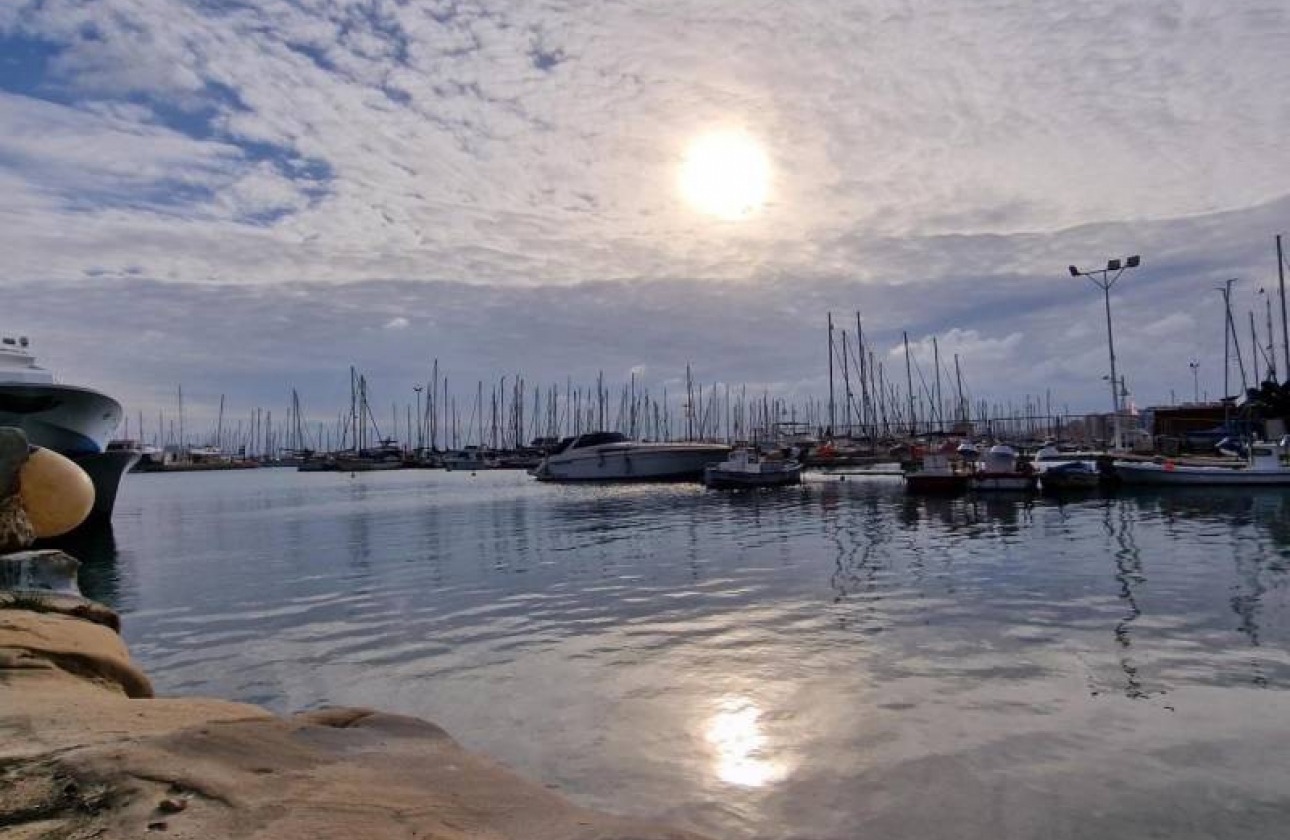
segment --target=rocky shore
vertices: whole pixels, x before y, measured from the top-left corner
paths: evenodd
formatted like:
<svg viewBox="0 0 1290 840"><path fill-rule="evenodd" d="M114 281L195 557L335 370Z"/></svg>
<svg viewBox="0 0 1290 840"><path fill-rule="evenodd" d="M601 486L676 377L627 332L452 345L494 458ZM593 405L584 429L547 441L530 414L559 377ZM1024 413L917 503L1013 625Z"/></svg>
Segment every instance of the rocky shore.
<svg viewBox="0 0 1290 840"><path fill-rule="evenodd" d="M678 840L698 835L588 810L463 748L438 726L422 720L360 708L330 708L280 718L257 706L202 698L158 698L118 635L119 619L110 609L81 597L76 584L77 560L57 550L22 551L32 532L14 500L13 457L0 462L0 546L0 838L7 840L46 838L261 838L277 840L412 840Z"/></svg>
<svg viewBox="0 0 1290 840"><path fill-rule="evenodd" d="M116 631L116 615L106 608L64 591L13 590L0 593L0 838L140 838L150 833L185 838L345 838L512 838L530 840L565 838L696 838L693 834L591 811L468 752L431 722L364 709L334 708L279 718L256 706L210 699L154 697L148 678L135 666ZM65 554L46 551L0 557L9 568L75 567Z"/></svg>

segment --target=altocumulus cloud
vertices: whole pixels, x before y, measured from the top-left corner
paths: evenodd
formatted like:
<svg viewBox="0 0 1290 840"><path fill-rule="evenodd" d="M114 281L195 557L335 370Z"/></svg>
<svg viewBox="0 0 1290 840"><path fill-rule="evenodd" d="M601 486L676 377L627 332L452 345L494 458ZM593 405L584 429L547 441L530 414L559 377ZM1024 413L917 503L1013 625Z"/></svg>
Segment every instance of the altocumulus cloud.
<svg viewBox="0 0 1290 840"><path fill-rule="evenodd" d="M932 333L959 344L976 391L1020 392L1057 384L1075 401L1097 399L1104 353L1095 292L1061 279L1065 264L1142 251L1147 266L1116 290L1126 372L1146 403L1190 386L1189 359L1222 353L1214 280L1245 276L1242 307L1273 277L1270 234L1287 226L1290 106L1267 93L1290 87L1290 11L1280 2L964 2L922 11L898 0L764 4L638 0L588 8L556 2L155 3L144 0L19 0L0 7L0 278L13 301L5 327L34 332L54 364L144 405L161 399L162 380L218 380L235 341L273 358L220 385L265 401L293 382L364 359L410 381L434 355L454 358L465 379L523 366L531 379L647 365L660 384L688 359L704 359L709 376L801 393L820 387L822 312L859 310L884 358L906 328L919 349ZM678 198L675 173L687 142L705 129L735 126L762 140L772 161L771 201L757 217L735 224L702 218ZM155 357L141 383L105 357L99 338L131 335L142 322ZM306 311L329 331L280 328ZM224 330L193 330L194 305Z"/></svg>

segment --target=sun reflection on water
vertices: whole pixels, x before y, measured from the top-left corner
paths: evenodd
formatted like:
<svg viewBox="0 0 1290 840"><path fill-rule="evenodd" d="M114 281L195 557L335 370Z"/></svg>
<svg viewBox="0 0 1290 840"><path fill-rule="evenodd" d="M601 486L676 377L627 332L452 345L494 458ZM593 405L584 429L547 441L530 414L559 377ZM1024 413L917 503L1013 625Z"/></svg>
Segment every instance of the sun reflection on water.
<svg viewBox="0 0 1290 840"><path fill-rule="evenodd" d="M784 764L767 755L767 739L761 724L762 710L748 698L735 696L723 699L705 727L705 737L714 752L714 771L718 778L727 783L745 787L760 787L782 780L788 773Z"/></svg>

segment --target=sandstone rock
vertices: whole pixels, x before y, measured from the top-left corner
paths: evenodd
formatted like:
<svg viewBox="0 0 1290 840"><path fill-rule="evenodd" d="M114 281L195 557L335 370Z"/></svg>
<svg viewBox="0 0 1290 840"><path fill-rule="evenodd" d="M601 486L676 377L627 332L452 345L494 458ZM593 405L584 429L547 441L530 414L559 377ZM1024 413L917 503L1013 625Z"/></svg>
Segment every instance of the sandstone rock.
<svg viewBox="0 0 1290 840"><path fill-rule="evenodd" d="M151 684L145 675L134 666L120 637L107 627L54 612L34 612L24 609L0 609L0 668L24 670L51 668L63 671L89 683L128 697L143 698L152 696Z"/></svg>
<svg viewBox="0 0 1290 840"><path fill-rule="evenodd" d="M129 699L113 669L131 667L120 639L107 629L63 616L0 609L0 834L36 837L142 837L163 831L173 836L297 840L328 838L473 840L702 840L695 835L640 820L620 818L585 809L462 748L439 727L421 720L362 709L325 709L282 719L253 706L202 699ZM83 660L69 666L69 650Z"/></svg>

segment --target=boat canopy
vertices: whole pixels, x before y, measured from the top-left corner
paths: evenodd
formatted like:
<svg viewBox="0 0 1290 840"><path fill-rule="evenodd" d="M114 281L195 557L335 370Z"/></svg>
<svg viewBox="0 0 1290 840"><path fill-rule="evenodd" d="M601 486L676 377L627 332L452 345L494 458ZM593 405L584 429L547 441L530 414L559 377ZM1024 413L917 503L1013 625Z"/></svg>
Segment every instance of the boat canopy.
<svg viewBox="0 0 1290 840"><path fill-rule="evenodd" d="M607 444L628 442L628 438L624 434L617 432L594 432L581 435L576 438L568 448L576 449Z"/></svg>

